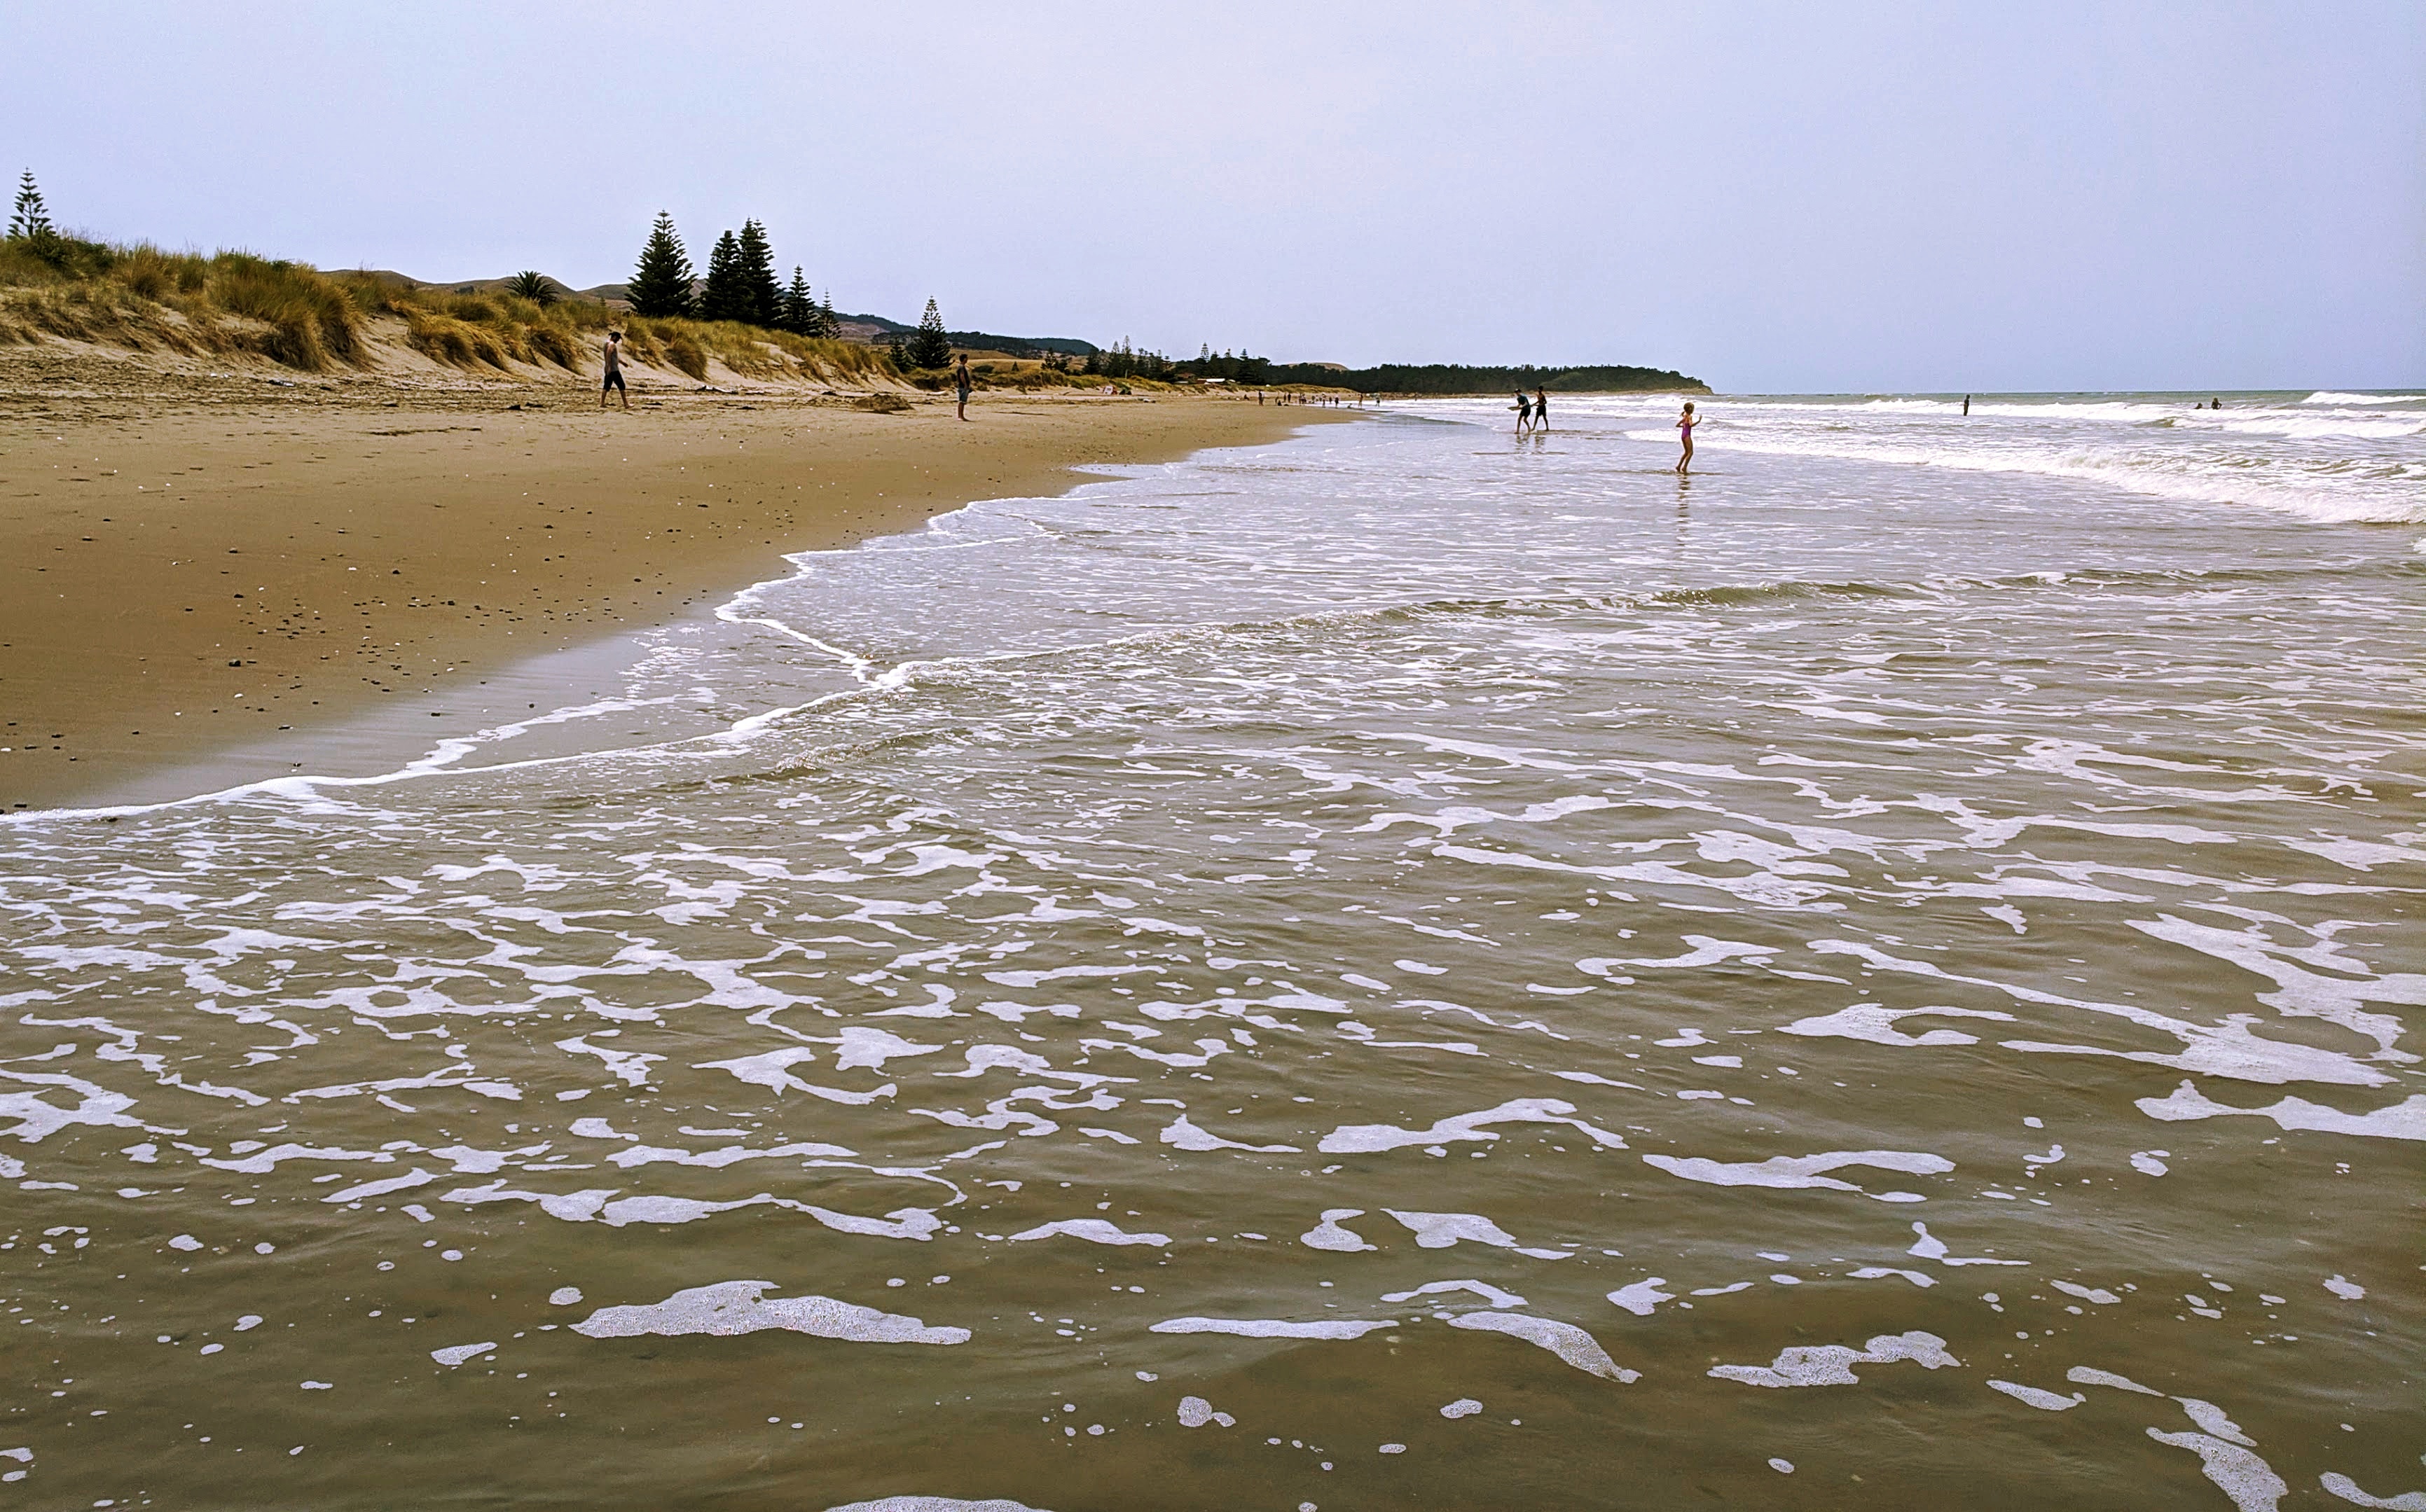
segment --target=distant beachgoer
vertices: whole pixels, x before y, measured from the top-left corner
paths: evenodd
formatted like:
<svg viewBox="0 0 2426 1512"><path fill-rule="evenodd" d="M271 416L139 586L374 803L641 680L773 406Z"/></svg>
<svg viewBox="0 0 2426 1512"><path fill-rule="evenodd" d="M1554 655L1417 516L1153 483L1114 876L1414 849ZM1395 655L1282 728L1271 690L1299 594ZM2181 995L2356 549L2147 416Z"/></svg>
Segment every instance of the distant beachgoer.
<svg viewBox="0 0 2426 1512"><path fill-rule="evenodd" d="M630 410L628 390L621 367L620 348L623 334L620 330L610 330L603 349L604 368L601 394L601 409L606 408L606 394L610 390L620 394L624 410Z"/></svg>
<svg viewBox="0 0 2426 1512"><path fill-rule="evenodd" d="M1962 414L1966 417L1970 411L1971 396L1966 394L1962 401Z"/></svg>
<svg viewBox="0 0 2426 1512"><path fill-rule="evenodd" d="M2222 408L2220 397L2211 398L2210 409L2221 410Z"/></svg>
<svg viewBox="0 0 2426 1512"><path fill-rule="evenodd" d="M959 357L954 376L957 400L957 419L966 421L966 407L972 390L973 382L966 353L962 353Z"/></svg>
<svg viewBox="0 0 2426 1512"><path fill-rule="evenodd" d="M1693 453L1692 430L1697 423L1693 405L1690 400L1684 404L1682 415L1676 425L1680 432L1682 453L1674 470L1681 475L1689 472Z"/></svg>
<svg viewBox="0 0 2426 1512"><path fill-rule="evenodd" d="M1534 397L1534 420L1537 430L1547 431L1547 416L1546 394L1545 389L1537 387Z"/></svg>
<svg viewBox="0 0 2426 1512"><path fill-rule="evenodd" d="M1513 396L1516 402L1514 407L1517 416L1516 432L1523 435L1529 427L1531 417L1531 409L1529 397L1520 389L1515 392Z"/></svg>

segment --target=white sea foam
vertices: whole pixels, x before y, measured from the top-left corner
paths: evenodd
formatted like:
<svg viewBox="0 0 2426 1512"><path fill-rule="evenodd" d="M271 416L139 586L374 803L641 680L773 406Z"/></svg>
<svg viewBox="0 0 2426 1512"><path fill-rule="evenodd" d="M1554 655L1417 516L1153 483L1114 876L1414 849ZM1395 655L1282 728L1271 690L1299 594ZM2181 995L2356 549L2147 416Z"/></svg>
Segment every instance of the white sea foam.
<svg viewBox="0 0 2426 1512"><path fill-rule="evenodd" d="M1930 1370L1959 1366L1961 1362L1946 1351L1946 1340L1925 1331L1915 1330L1901 1335L1872 1336L1860 1350L1842 1345L1792 1346L1783 1351L1771 1366L1718 1365L1706 1372L1710 1376L1773 1388L1859 1384L1852 1365L1911 1361Z"/></svg>
<svg viewBox="0 0 2426 1512"><path fill-rule="evenodd" d="M1949 1254L1948 1246L1931 1233L1924 1223L1915 1222L1910 1226L1917 1237L1907 1253L1949 1266L1990 1265L2010 1266L2027 1265L2029 1262L1984 1257L1957 1257Z"/></svg>
<svg viewBox="0 0 2426 1512"><path fill-rule="evenodd" d="M478 1356L494 1350L497 1346L496 1342L491 1341L438 1349L430 1352L430 1358L442 1364L451 1367L459 1366Z"/></svg>
<svg viewBox="0 0 2426 1512"><path fill-rule="evenodd" d="M1500 1137L1490 1126L1516 1123L1544 1123L1570 1126L1605 1148L1625 1149L1623 1137L1574 1117L1577 1110L1573 1103L1551 1099L1516 1099L1479 1112L1441 1118L1426 1129L1411 1130L1392 1125L1343 1125L1322 1138L1318 1147L1324 1153L1380 1152L1397 1149L1471 1141L1495 1141Z"/></svg>
<svg viewBox="0 0 2426 1512"><path fill-rule="evenodd" d="M1660 1302L1674 1300L1675 1295L1660 1289L1666 1284L1664 1278L1652 1277L1631 1283L1607 1295L1607 1301L1640 1316L1650 1316Z"/></svg>
<svg viewBox="0 0 2426 1512"><path fill-rule="evenodd" d="M1585 1373L1628 1384L1639 1379L1641 1373L1616 1365L1600 1343L1582 1328L1562 1322L1508 1311L1476 1311L1458 1314L1448 1319L1452 1327L1496 1332L1518 1338L1552 1353L1565 1362Z"/></svg>
<svg viewBox="0 0 2426 1512"><path fill-rule="evenodd" d="M1370 1251L1378 1247L1340 1224L1340 1220L1360 1215L1367 1210L1340 1208L1322 1211L1318 1225L1300 1236L1300 1242L1316 1249L1336 1252Z"/></svg>
<svg viewBox="0 0 2426 1512"><path fill-rule="evenodd" d="M1150 1331L1161 1334L1211 1333L1267 1339L1353 1340L1370 1331L1396 1326L1392 1320L1322 1320L1306 1322L1229 1319L1190 1316L1164 1320L1151 1325Z"/></svg>
<svg viewBox="0 0 2426 1512"><path fill-rule="evenodd" d="M1821 1188L1863 1193L1885 1201L1916 1200L1909 1193L1870 1194L1855 1184L1822 1173L1851 1166L1866 1166L1920 1175L1946 1173L1955 1168L1953 1162L1924 1152L1861 1150L1798 1156L1779 1156L1761 1161L1730 1163L1704 1157L1676 1157L1658 1154L1644 1154L1645 1163L1683 1179L1710 1185L1800 1189Z"/></svg>
<svg viewBox="0 0 2426 1512"><path fill-rule="evenodd" d="M2227 1496L2239 1512L2275 1512L2280 1498L2289 1493L2289 1487L2254 1450L2208 1434L2191 1432L2168 1433L2152 1426L2145 1430L2149 1438L2164 1444L2190 1450L2198 1455L2204 1475Z"/></svg>
<svg viewBox="0 0 2426 1512"><path fill-rule="evenodd" d="M764 1296L776 1283L760 1280L730 1280L677 1291L659 1303L602 1307L572 1328L592 1339L699 1334L730 1336L778 1328L827 1339L882 1343L959 1344L972 1337L969 1329L948 1326L929 1327L920 1320L815 1295L771 1298Z"/></svg>
<svg viewBox="0 0 2426 1512"><path fill-rule="evenodd" d="M2426 1512L2426 1490L2399 1493L2389 1497L2379 1498L2366 1491L2352 1477L2334 1472L2325 1472L2319 1477L2322 1488L2343 1501L2365 1507L2389 1509L2395 1512Z"/></svg>
<svg viewBox="0 0 2426 1512"><path fill-rule="evenodd" d="M1500 1309L1527 1307L1527 1298L1476 1279L1454 1279L1429 1282L1409 1290L1384 1294L1382 1301L1400 1304L1419 1297L1464 1291L1481 1297L1488 1306Z"/></svg>
<svg viewBox="0 0 2426 1512"><path fill-rule="evenodd" d="M2065 1379L2076 1384L2103 1386L2143 1395L2159 1396L2163 1394L2119 1375L2093 1367L2076 1366L2067 1371Z"/></svg>
<svg viewBox="0 0 2426 1512"><path fill-rule="evenodd" d="M2088 1400L2083 1393L2062 1394L2006 1380L1992 1378L1986 1383L1990 1388L2031 1407L2049 1411L2066 1411Z"/></svg>
<svg viewBox="0 0 2426 1512"><path fill-rule="evenodd" d="M1535 1259L1557 1260L1568 1258L1572 1251L1542 1247L1528 1247L1486 1217L1468 1214L1412 1212L1384 1209L1388 1215L1415 1234L1418 1247L1426 1249L1448 1247L1464 1241L1505 1248Z"/></svg>
<svg viewBox="0 0 2426 1512"><path fill-rule="evenodd" d="M1039 1226L1010 1236L1011 1242L1030 1241L1063 1235L1104 1245L1165 1247L1172 1242L1167 1235L1149 1231L1126 1232L1108 1221L1095 1218L1082 1218L1054 1222Z"/></svg>
<svg viewBox="0 0 2426 1512"><path fill-rule="evenodd" d="M2243 1108L2216 1102L2199 1091L2193 1083L2186 1080L2168 1098L2142 1098L2135 1103L2143 1113L2163 1121L2182 1121L2220 1117L2249 1116L2270 1119L2280 1128L2405 1140L2426 1140L2426 1094L2414 1094L2398 1102L2359 1114L2347 1113L2290 1096L2264 1107Z"/></svg>

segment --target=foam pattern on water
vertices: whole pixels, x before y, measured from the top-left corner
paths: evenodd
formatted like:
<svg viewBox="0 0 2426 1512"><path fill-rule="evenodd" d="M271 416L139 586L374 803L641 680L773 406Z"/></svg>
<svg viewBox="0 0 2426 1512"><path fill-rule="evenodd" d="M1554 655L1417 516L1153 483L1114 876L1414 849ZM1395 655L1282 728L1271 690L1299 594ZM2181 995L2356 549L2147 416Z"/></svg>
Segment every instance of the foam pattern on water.
<svg viewBox="0 0 2426 1512"><path fill-rule="evenodd" d="M1759 1503L1784 1462L1888 1502L2137 1506L2333 1475L2399 1485L2422 1314L2407 1231L2426 1106L2413 1024L2426 1000L2419 569L2382 532L2139 498L2059 479L1723 453L1681 491L1656 447L1611 435L1527 445L1435 414L963 512L880 549L817 555L728 607L736 634L681 669L744 712L706 738L484 769L477 748L378 785L299 781L151 811L21 819L0 833L0 1172L12 1189L0 1267L42 1391L12 1430L53 1500L89 1502L175 1479L189 1502L387 1505L403 1444L418 1486L538 1494L570 1457L593 1505L650 1505L771 1473L879 1504L1204 1503L1591 1505L1617 1464L1653 1498L1706 1485ZM767 682L809 691L779 710L747 705Z"/></svg>

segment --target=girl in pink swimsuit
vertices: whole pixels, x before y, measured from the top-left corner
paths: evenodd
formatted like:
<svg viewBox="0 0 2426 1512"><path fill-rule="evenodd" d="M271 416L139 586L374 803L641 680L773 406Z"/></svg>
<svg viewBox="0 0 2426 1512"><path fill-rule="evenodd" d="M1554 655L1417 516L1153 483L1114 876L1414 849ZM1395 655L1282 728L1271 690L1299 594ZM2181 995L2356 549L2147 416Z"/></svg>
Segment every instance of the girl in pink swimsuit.
<svg viewBox="0 0 2426 1512"><path fill-rule="evenodd" d="M1680 474L1689 472L1693 452L1692 432L1697 422L1692 402L1687 401L1684 406L1682 414L1676 425L1680 432L1682 454L1674 470Z"/></svg>

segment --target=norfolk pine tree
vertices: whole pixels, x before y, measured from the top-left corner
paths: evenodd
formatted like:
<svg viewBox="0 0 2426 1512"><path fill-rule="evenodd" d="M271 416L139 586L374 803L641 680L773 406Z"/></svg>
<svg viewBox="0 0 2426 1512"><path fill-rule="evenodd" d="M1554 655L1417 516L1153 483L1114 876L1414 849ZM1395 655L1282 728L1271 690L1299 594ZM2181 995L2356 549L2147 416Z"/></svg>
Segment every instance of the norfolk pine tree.
<svg viewBox="0 0 2426 1512"><path fill-rule="evenodd" d="M817 336L824 334L820 314L801 268L796 265L792 281L783 296L777 328L800 336Z"/></svg>
<svg viewBox="0 0 2426 1512"><path fill-rule="evenodd" d="M742 285L745 291L747 314L739 318L768 329L778 329L782 318L784 294L775 270L771 249L763 224L749 218L740 232L738 247Z"/></svg>
<svg viewBox="0 0 2426 1512"><path fill-rule="evenodd" d="M692 282L693 271L683 244L668 213L660 212L642 251L626 293L636 314L647 316L688 316L693 311Z"/></svg>
<svg viewBox="0 0 2426 1512"><path fill-rule="evenodd" d="M915 332L904 346L904 353L911 366L925 369L938 369L947 366L951 360L950 343L935 299L930 298Z"/></svg>
<svg viewBox="0 0 2426 1512"><path fill-rule="evenodd" d="M8 239L42 243L56 237L56 232L34 177L29 169L23 171L8 232Z"/></svg>
<svg viewBox="0 0 2426 1512"><path fill-rule="evenodd" d="M739 242L735 233L728 230L720 236L712 250L697 313L701 319L747 322L752 319L749 293L745 283Z"/></svg>

